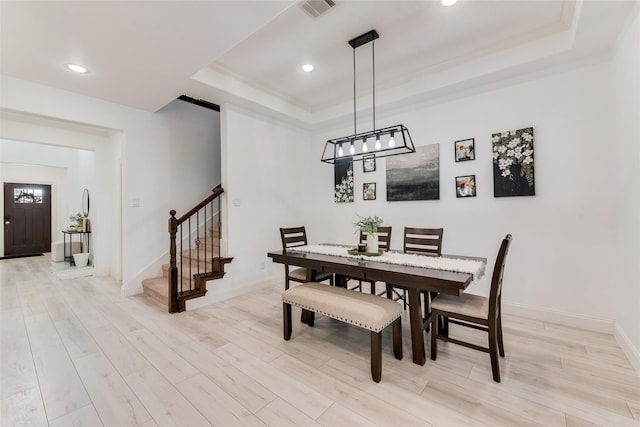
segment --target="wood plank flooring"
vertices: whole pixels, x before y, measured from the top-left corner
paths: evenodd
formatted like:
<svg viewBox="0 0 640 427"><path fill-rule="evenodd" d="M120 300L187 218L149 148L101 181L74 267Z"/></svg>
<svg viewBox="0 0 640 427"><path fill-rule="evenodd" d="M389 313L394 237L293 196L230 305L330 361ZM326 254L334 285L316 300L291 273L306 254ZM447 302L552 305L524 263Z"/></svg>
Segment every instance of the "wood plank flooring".
<svg viewBox="0 0 640 427"><path fill-rule="evenodd" d="M373 383L369 372L369 332L318 315L314 328L295 322L291 342L282 339L281 280L266 285L258 291L174 316L145 296L121 298L118 282L108 278L58 279L52 272L61 266L44 257L0 260L1 426L351 426L640 426L640 379L611 335L513 316L503 316L506 357L501 360L502 383L493 383L487 354L439 341L438 360L419 367L411 362L408 314L403 320L404 360L393 358L390 331L384 333L382 383ZM484 344L485 334L451 325L451 333Z"/></svg>

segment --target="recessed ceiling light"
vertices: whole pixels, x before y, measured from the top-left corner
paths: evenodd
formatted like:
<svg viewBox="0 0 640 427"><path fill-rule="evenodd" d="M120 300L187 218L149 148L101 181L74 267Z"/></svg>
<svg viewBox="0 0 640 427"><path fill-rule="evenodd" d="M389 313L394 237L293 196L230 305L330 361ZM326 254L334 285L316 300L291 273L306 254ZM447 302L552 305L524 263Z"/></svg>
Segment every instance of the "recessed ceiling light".
<svg viewBox="0 0 640 427"><path fill-rule="evenodd" d="M80 65L69 63L70 64L66 64L66 66L68 69L77 73L85 73L88 71L87 68Z"/></svg>
<svg viewBox="0 0 640 427"><path fill-rule="evenodd" d="M313 71L315 67L311 64L304 64L302 67L302 69L303 71L308 73Z"/></svg>
<svg viewBox="0 0 640 427"><path fill-rule="evenodd" d="M441 0L442 5L447 6L451 6L455 4L459 0Z"/></svg>

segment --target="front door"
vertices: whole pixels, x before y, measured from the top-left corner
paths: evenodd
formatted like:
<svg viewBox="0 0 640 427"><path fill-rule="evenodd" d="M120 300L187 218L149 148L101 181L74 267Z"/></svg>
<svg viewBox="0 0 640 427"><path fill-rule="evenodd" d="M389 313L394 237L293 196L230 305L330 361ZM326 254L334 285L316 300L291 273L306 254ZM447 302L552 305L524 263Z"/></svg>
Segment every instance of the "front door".
<svg viewBox="0 0 640 427"><path fill-rule="evenodd" d="M4 183L4 256L42 253L51 251L51 185L28 184Z"/></svg>

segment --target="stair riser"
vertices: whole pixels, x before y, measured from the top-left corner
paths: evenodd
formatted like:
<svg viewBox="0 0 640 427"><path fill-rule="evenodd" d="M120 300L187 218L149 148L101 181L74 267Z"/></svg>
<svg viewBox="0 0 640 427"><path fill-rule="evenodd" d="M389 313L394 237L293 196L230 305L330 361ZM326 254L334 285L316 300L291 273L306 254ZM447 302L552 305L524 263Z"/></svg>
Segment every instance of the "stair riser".
<svg viewBox="0 0 640 427"><path fill-rule="evenodd" d="M193 248L190 250L186 249L181 252L182 257L184 258L197 259L199 254L200 259L205 258L205 249L201 247L198 254L198 250ZM219 247L211 247L207 246L206 251L206 257L210 259L211 258L219 256Z"/></svg>
<svg viewBox="0 0 640 427"><path fill-rule="evenodd" d="M211 265L206 266L203 262L200 264L200 268L199 272L197 268L194 264L190 272L187 264L183 264L184 270L182 277L187 280L194 274L202 273L211 272ZM163 277L168 277L169 268L169 264L164 264L162 267L163 273ZM180 264L178 262L178 276L180 276L181 274Z"/></svg>
<svg viewBox="0 0 640 427"><path fill-rule="evenodd" d="M167 288L167 293L164 294L148 287L145 287L143 283L143 290L144 294L150 297L156 301L164 305L166 305L168 300L168 290Z"/></svg>

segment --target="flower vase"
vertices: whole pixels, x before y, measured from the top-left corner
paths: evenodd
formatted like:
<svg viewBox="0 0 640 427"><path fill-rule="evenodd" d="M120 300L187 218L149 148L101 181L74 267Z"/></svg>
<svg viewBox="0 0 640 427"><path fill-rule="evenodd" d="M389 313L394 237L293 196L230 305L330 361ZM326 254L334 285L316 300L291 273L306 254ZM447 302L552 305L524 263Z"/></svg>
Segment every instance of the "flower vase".
<svg viewBox="0 0 640 427"><path fill-rule="evenodd" d="M376 255L379 251L378 238L378 234L376 233L367 233L366 246L366 252L371 253L376 253Z"/></svg>

